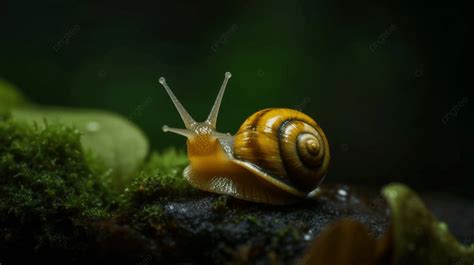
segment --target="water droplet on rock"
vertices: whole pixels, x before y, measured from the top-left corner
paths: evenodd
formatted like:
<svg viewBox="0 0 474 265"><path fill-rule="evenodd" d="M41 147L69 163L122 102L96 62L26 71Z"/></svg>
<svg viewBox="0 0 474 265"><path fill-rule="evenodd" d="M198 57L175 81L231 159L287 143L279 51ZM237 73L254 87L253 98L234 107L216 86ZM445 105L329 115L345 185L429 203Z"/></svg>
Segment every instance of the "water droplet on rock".
<svg viewBox="0 0 474 265"><path fill-rule="evenodd" d="M346 197L348 193L347 192L345 189L338 189L337 194L338 192L338 195L342 197Z"/></svg>
<svg viewBox="0 0 474 265"><path fill-rule="evenodd" d="M303 237L304 240L307 241L311 240L313 237L313 233L314 233L313 229L310 229Z"/></svg>

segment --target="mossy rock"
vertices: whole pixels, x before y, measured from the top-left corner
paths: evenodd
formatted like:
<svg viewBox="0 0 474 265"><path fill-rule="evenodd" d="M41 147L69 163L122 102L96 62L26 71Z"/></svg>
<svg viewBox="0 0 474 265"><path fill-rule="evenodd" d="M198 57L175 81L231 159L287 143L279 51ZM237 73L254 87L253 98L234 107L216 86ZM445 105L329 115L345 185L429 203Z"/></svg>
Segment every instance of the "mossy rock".
<svg viewBox="0 0 474 265"><path fill-rule="evenodd" d="M80 140L80 134L77 129L60 125L46 125L42 128L14 121L10 118L1 118L0 124L0 253L13 253L21 257L35 253L52 253L58 250L64 251L74 257L88 248L86 244L89 240L85 233L89 223L110 217L110 209L114 201L114 197L104 185L101 179L105 172L99 170L100 166L96 165L85 155Z"/></svg>
<svg viewBox="0 0 474 265"><path fill-rule="evenodd" d="M317 240L331 240L319 245L326 246L332 241L334 247L329 258L344 254L337 252L338 243L349 240L333 240L356 234L365 239L382 240L381 254L375 261L388 261L397 264L416 262L422 264L440 264L445 261L460 264L472 261L474 248L462 245L433 216L421 202L419 196L403 185L388 186L384 191L385 198L375 189L332 184L324 184L317 198L283 206L273 206L249 202L193 189L181 175L188 162L184 153L171 149L162 153L153 153L123 191L114 190L110 184L112 177L107 166L103 166L94 154L84 151L79 130L59 123L24 123L4 115L0 119L0 259L7 264L22 263L33 257L38 263L53 264L94 264L98 263L137 264L300 264L302 257L313 254L321 257L321 251L311 252ZM462 205L464 219L460 221L459 215L446 215L441 217L455 230L454 236L472 235L464 239L464 243L472 243L474 239L474 227L465 224L474 223L474 203L449 196L440 197L433 196L427 203L438 215L454 205ZM348 219L361 225L336 225ZM327 231L329 225L335 225L336 229ZM352 246L361 247L355 239Z"/></svg>

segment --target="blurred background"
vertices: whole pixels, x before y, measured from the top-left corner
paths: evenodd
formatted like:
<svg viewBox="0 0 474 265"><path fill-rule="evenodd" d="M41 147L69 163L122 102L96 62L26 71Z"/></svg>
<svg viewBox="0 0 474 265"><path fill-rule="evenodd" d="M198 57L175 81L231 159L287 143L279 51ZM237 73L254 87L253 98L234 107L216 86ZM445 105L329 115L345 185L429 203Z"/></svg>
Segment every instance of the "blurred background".
<svg viewBox="0 0 474 265"><path fill-rule="evenodd" d="M332 164L327 181L366 185L402 181L420 190L448 191L474 197L472 102L467 89L473 85L467 79L469 64L467 54L472 46L468 38L472 31L467 21L469 9L462 2L452 1L438 5L434 2L402 1L387 3L364 1L197 1L186 0L142 2L134 1L18 1L0 1L0 77L16 86L33 102L40 104L113 111L127 117L141 128L149 138L154 151L173 146L185 149L185 138L160 131L163 124L181 128L182 123L173 105L158 82L159 76L165 76L170 86L195 119L202 120L206 118L227 70L233 74L223 101L218 126L220 131L234 133L248 116L258 110L269 107L286 107L299 109L316 119L328 136L332 149Z"/></svg>

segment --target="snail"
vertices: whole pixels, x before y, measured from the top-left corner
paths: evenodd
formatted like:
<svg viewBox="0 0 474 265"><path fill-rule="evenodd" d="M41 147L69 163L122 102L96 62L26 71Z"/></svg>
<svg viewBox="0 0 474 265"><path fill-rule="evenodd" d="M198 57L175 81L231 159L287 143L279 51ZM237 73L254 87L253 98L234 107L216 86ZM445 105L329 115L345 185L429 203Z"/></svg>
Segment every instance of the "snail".
<svg viewBox="0 0 474 265"><path fill-rule="evenodd" d="M311 118L305 114L296 110L283 108L269 108L258 111L245 120L236 134L216 132L217 119L221 103L228 81L231 77L231 73L227 72L215 102L207 119L203 122L196 122L181 104L167 84L165 78L161 77L158 81L165 89L174 104L182 119L186 128L171 128L164 124L163 131L175 133L187 137L187 153L190 163L183 171L183 175L192 186L201 190L227 195L249 201L271 204L288 204L303 198L314 196L316 190L325 177L327 172L330 158L330 152L328 142L324 133L318 124Z"/></svg>

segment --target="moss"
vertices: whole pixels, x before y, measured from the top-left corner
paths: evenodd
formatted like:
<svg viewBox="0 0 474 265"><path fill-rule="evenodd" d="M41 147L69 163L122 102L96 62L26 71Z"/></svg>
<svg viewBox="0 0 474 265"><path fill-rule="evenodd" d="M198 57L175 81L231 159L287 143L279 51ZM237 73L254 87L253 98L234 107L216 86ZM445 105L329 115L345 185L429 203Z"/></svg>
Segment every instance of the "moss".
<svg viewBox="0 0 474 265"><path fill-rule="evenodd" d="M196 194L196 190L188 184L182 173L188 162L185 153L171 148L160 153L152 153L149 159L143 166L141 171L132 182L125 190L121 197L121 215L131 224L133 228L147 235L153 236L162 233L167 224L163 206L166 202L173 200L174 201L188 197L191 195Z"/></svg>
<svg viewBox="0 0 474 265"><path fill-rule="evenodd" d="M132 219L132 225L138 230L143 232L151 226L156 228L163 225L164 221L164 212L163 207L159 204L152 205L146 205L133 214Z"/></svg>
<svg viewBox="0 0 474 265"><path fill-rule="evenodd" d="M74 249L81 248L78 238L82 238L85 224L90 220L99 220L110 216L110 203L114 198L96 177L104 173L97 172L88 164L90 161L83 152L80 140L81 136L79 132L72 128L60 125L50 125L40 126L17 122L9 118L2 118L0 122L0 228L0 236L4 241L6 246L13 246L18 242L26 241L36 250L43 248L64 249Z"/></svg>
<svg viewBox="0 0 474 265"><path fill-rule="evenodd" d="M185 166L188 165L188 160L186 154L173 148L170 148L160 153L155 153L157 152L152 153L148 162L144 167L144 171L148 173L153 172L156 168L160 168L169 170L176 169L184 169ZM182 177L180 180L184 180Z"/></svg>
<svg viewBox="0 0 474 265"><path fill-rule="evenodd" d="M297 229L291 225L289 225L281 228L282 229L277 230L274 236L271 240L271 247L277 249L279 245L282 241L293 241L297 242L302 236L301 232Z"/></svg>
<svg viewBox="0 0 474 265"><path fill-rule="evenodd" d="M161 153L153 153L150 157L148 162L144 165L142 170L129 186L126 188L122 197L122 201L126 207L141 205L143 203L147 203L152 202L157 199L161 200L171 197L177 198L193 194L195 191L184 178L182 173L188 162L186 155L182 152L179 152L174 149L169 149Z"/></svg>
<svg viewBox="0 0 474 265"><path fill-rule="evenodd" d="M226 195L221 195L213 201L212 205L212 209L215 211L219 212L223 212L227 210L228 208L228 196Z"/></svg>
<svg viewBox="0 0 474 265"><path fill-rule="evenodd" d="M257 226L261 226L262 223L260 219L256 216L249 214L240 214L242 215L238 215L237 222L248 222L252 224Z"/></svg>

